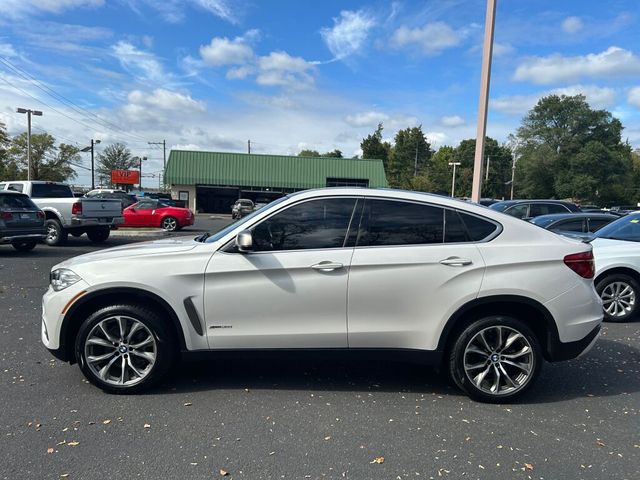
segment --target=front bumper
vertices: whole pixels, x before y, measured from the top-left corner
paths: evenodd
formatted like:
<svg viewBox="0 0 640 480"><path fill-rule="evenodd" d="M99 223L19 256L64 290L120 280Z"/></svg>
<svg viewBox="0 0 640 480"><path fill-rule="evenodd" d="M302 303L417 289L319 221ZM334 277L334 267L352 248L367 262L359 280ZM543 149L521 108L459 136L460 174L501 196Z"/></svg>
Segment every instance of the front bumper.
<svg viewBox="0 0 640 480"><path fill-rule="evenodd" d="M81 297L83 293L89 289L89 286L83 279L65 289L56 293L50 286L43 296L42 301L42 310L41 339L46 348L52 351L58 350L62 346L61 335L62 325L65 314L76 300Z"/></svg>

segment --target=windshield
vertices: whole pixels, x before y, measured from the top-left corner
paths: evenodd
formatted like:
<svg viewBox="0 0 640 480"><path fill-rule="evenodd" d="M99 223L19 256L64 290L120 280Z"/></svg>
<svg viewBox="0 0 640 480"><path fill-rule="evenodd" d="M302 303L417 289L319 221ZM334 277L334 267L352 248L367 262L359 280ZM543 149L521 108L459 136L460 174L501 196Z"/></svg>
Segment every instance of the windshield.
<svg viewBox="0 0 640 480"><path fill-rule="evenodd" d="M208 237L204 240L207 243L212 243L217 241L226 235L230 232L248 221L254 217L267 209L280 203L289 197L288 196L284 196L254 211L248 215L240 219Z"/></svg>
<svg viewBox="0 0 640 480"><path fill-rule="evenodd" d="M503 202L499 202L491 205L490 204L488 208L502 212L512 205L511 203Z"/></svg>
<svg viewBox="0 0 640 480"><path fill-rule="evenodd" d="M595 238L603 238L636 242L640 242L640 214L631 214L620 218L599 229L595 234Z"/></svg>

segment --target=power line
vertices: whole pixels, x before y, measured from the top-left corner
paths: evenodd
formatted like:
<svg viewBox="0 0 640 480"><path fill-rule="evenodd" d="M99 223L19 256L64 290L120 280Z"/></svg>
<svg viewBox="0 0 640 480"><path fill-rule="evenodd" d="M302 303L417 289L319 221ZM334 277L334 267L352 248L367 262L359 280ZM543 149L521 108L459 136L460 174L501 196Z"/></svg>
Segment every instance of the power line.
<svg viewBox="0 0 640 480"><path fill-rule="evenodd" d="M93 120L103 127L118 133L121 135L123 134L144 142L144 138L136 134L133 134L124 130L115 124L103 118L81 106L41 82L32 75L11 63L11 62L0 55L0 61L6 66L16 73L32 83L38 88L52 97L64 103L78 113L93 117L97 120Z"/></svg>

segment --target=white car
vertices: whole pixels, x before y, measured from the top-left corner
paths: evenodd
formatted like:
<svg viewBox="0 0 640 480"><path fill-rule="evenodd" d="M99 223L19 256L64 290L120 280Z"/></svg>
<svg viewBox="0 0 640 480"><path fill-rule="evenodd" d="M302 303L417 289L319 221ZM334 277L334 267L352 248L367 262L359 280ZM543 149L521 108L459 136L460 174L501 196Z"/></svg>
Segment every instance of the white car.
<svg viewBox="0 0 640 480"><path fill-rule="evenodd" d="M596 232L590 242L593 247L596 269L595 285L603 303L605 321L622 322L631 320L637 316L640 296L640 212L629 214L614 221Z"/></svg>
<svg viewBox="0 0 640 480"><path fill-rule="evenodd" d="M586 351L597 339L602 319L602 306L593 286L593 259L590 245L562 237L502 213L457 200L413 192L350 188L338 188L307 191L283 197L211 236L163 240L107 249L68 260L52 268L50 288L43 297L42 342L60 359L77 363L90 381L106 391L136 392L158 381L181 352L311 350L363 352L408 357L425 363L445 365L456 384L475 400L503 402L521 395L537 377L543 360L555 361L573 358Z"/></svg>

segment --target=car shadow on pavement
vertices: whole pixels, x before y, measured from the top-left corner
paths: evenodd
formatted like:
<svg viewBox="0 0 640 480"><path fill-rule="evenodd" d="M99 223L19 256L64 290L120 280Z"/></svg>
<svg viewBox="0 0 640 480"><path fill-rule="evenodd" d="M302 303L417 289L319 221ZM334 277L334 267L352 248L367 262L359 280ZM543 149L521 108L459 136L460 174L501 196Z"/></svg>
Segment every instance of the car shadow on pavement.
<svg viewBox="0 0 640 480"><path fill-rule="evenodd" d="M318 359L306 358L297 354L290 354L287 358L280 356L263 360L249 359L219 360L214 357L196 362L183 362L162 385L152 390L150 394L181 393L206 390L267 389L323 391L366 391L399 392L444 395L462 395L442 371L412 363L371 360L366 361L332 358ZM560 402L581 397L600 397L622 395L640 391L640 350L622 342L605 339L600 339L593 349L582 358L566 362L545 364L537 383L532 388L518 403L527 404Z"/></svg>

